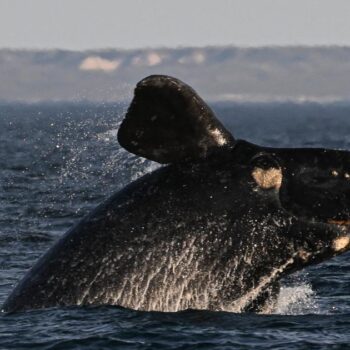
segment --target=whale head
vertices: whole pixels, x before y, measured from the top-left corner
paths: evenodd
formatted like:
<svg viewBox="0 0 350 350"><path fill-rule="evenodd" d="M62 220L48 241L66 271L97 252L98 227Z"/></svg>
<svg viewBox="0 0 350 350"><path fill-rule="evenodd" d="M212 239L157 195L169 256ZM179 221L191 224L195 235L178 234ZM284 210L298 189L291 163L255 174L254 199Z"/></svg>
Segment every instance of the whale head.
<svg viewBox="0 0 350 350"><path fill-rule="evenodd" d="M296 225L292 230L293 234L289 234L295 245L295 251L300 259L296 259L298 268L307 265L320 262L342 253L350 249L350 152L342 150L335 150L315 148L276 148L262 147L243 141L237 141L234 153L237 153L237 163L250 167L251 177L256 186L256 191L273 196L277 206L292 218L296 220Z"/></svg>

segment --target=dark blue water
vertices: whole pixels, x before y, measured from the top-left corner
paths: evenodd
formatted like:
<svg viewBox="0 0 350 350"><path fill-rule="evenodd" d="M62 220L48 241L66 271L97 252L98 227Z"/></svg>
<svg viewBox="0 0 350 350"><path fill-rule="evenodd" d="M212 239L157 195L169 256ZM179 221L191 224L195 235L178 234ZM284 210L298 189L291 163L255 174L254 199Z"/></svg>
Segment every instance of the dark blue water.
<svg viewBox="0 0 350 350"><path fill-rule="evenodd" d="M16 283L46 249L73 224L104 199L131 181L156 168L156 164L131 155L119 148L116 139L116 130L126 107L121 105L73 105L58 104L54 105L0 105L0 304L4 300ZM339 257L284 279L277 307L272 314L262 315L199 311L186 311L175 313L140 312L114 307L78 307L42 310L0 316L0 349L108 349L112 348L133 349L350 349L350 253ZM221 119L236 137L271 146L320 146L350 149L350 105L289 104L223 104L213 106Z"/></svg>

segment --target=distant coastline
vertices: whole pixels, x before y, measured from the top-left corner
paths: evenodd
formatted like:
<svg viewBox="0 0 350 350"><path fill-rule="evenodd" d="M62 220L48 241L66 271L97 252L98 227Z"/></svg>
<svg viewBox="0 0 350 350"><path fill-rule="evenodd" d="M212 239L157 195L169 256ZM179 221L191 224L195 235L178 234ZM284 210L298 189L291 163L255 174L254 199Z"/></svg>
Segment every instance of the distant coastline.
<svg viewBox="0 0 350 350"><path fill-rule="evenodd" d="M328 103L350 101L350 47L333 46L327 47L310 47L304 46L245 48L226 46L211 47L149 48L133 50L113 49L79 51L59 50L0 49L0 102L14 101L28 103L34 103L46 101L61 102L118 102L130 100L136 82L150 74L168 74L178 77L196 88L206 100L212 101L259 102L282 101Z"/></svg>

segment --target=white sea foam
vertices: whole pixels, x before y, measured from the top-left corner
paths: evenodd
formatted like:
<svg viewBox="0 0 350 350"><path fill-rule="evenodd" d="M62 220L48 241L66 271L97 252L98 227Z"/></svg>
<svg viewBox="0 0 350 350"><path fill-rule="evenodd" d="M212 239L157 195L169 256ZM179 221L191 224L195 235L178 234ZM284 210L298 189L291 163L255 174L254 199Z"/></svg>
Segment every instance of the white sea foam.
<svg viewBox="0 0 350 350"><path fill-rule="evenodd" d="M116 141L117 139L118 128L114 128L105 132L97 134L97 139L100 141L110 142L111 141Z"/></svg>
<svg viewBox="0 0 350 350"><path fill-rule="evenodd" d="M282 286L275 306L271 313L275 314L290 315L315 314L320 313L320 309L316 299L316 296L310 284L303 282L303 283L293 286L284 287Z"/></svg>
<svg viewBox="0 0 350 350"><path fill-rule="evenodd" d="M160 164L146 160L141 158L139 163L138 165L142 165L140 163L144 163L142 167L131 176L131 180L134 181L140 177L157 169L161 166Z"/></svg>

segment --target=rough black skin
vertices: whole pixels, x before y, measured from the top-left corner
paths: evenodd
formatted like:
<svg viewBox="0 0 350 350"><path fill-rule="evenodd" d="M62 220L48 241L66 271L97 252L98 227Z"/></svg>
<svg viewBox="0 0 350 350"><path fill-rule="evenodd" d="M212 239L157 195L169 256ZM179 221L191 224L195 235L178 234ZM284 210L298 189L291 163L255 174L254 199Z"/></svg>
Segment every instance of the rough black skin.
<svg viewBox="0 0 350 350"><path fill-rule="evenodd" d="M188 308L236 311L261 311L267 300L278 292L278 281L280 277L314 263L318 263L350 249L348 240L341 247L335 244L338 238L348 238L346 226L349 219L350 181L347 174L350 170L350 152L320 149L284 149L260 147L232 137L215 118L212 112L190 87L174 78L163 76L151 76L140 82L135 91L135 97L117 136L122 146L132 152L163 163L172 163L139 179L111 197L70 230L41 258L16 287L3 306L6 312L67 305L111 304L144 310L175 311ZM255 169L280 171L283 183L264 189L252 175ZM214 129L219 131L225 142L220 142Z"/></svg>

